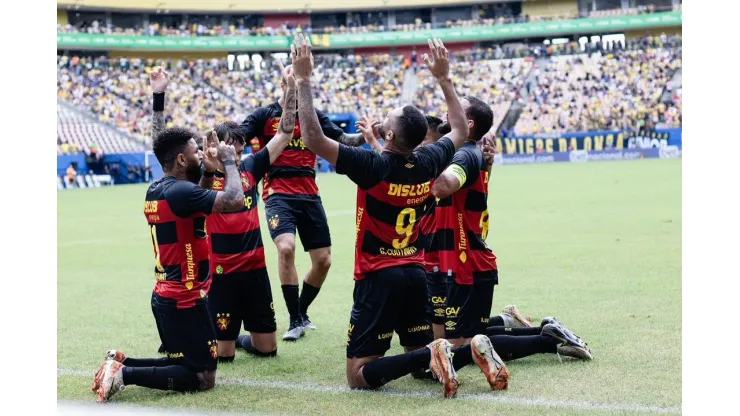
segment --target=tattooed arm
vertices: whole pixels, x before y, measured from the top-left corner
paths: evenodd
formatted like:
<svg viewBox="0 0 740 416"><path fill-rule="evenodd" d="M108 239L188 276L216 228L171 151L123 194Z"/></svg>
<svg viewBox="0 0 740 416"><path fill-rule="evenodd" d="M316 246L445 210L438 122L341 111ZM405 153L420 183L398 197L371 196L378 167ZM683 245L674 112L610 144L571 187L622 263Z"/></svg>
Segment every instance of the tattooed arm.
<svg viewBox="0 0 740 416"><path fill-rule="evenodd" d="M236 153L233 146L227 145L223 142L218 142L217 149L218 158L225 168L225 181L224 190L217 193L213 207L211 212L227 212L237 210L244 206L244 198L240 174L236 164Z"/></svg>
<svg viewBox="0 0 740 416"><path fill-rule="evenodd" d="M336 140L340 143L344 144L348 146L355 147L359 146L365 143L365 139L362 133L344 133Z"/></svg>
<svg viewBox="0 0 740 416"><path fill-rule="evenodd" d="M297 107L296 92L296 84L292 74L292 70L290 67L284 70L285 79L288 79L288 86L284 96L284 103L283 114L281 118L277 133L266 145L269 154L270 164L274 163L293 137L295 125Z"/></svg>
<svg viewBox="0 0 740 416"><path fill-rule="evenodd" d="M300 33L295 39L295 44L291 45L292 69L297 85L298 107L298 116L301 123L301 129L304 144L312 151L332 164L336 165L340 144L336 141L329 138L324 134L316 111L313 104L311 77L313 66L313 58L310 45Z"/></svg>

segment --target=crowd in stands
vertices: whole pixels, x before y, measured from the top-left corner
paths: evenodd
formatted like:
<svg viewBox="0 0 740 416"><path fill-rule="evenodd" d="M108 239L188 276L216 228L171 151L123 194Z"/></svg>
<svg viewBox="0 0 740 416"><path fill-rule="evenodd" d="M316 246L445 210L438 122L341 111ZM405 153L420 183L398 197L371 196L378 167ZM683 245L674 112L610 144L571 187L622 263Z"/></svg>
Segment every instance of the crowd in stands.
<svg viewBox="0 0 740 416"><path fill-rule="evenodd" d="M514 133L520 135L574 131L621 129L632 131L654 128L658 125L667 126L677 126L681 124L681 101L660 102L666 86L676 70L681 67L681 55L680 38L669 38L662 36L647 38L631 43L629 48L598 51L598 53L553 57L543 71L534 73L535 81L527 84L526 103L515 126Z"/></svg>
<svg viewBox="0 0 740 416"><path fill-rule="evenodd" d="M668 10L650 5L631 8L568 13L554 16L530 16L526 14L515 14L510 5L503 3L482 6L478 9L478 17L474 19L464 19L448 20L434 24L424 21L420 16L412 23L389 25L378 23L362 24L359 19L350 19L346 25L314 27L310 25L298 25L285 22L278 27L251 26L242 18L235 18L227 24L182 23L171 25L160 23L153 23L131 27L121 27L96 20L90 21L80 21L74 24L57 24L57 33L125 34L132 35L165 36L262 36L308 34L334 34L380 32L385 31L407 31L443 28L451 28L498 25L516 23L526 23L592 17L605 17L651 13ZM680 10L680 5L678 5L672 10Z"/></svg>
<svg viewBox="0 0 740 416"><path fill-rule="evenodd" d="M494 113L494 121L493 132L497 129L513 102L519 96L518 91L524 86L524 81L532 66L532 59L522 58L497 60L485 59L460 59L461 54L453 61L451 71L457 91L460 96L470 95L475 96L490 104ZM443 117L447 110L444 98L435 80L428 71L418 71L419 82L416 100L415 104L424 112L434 116Z"/></svg>
<svg viewBox="0 0 740 416"><path fill-rule="evenodd" d="M644 128L681 125L681 87L669 84L673 75L681 66L681 38L662 36L585 46L585 51L576 42L554 45L518 46L480 48L451 55L452 71L459 95L474 95L488 102L494 109L496 129L514 104L523 108L513 128L500 131L501 135L523 135L604 129L638 130ZM277 101L281 95L279 70L274 61L248 61L242 66L226 59L196 60L155 60L150 59L58 56L58 99L110 127L106 130L92 127L58 127L58 153L89 152L91 143L97 143L105 153L136 150L145 147L151 136L151 101L148 77L153 66L164 64L172 77L168 91L167 126L184 126L203 135L217 123L228 119L239 122L254 109ZM428 114L444 116L446 110L443 98L430 74L423 67L420 57L412 59L387 55L333 55L316 54L314 104L325 112L355 112L381 121L390 109L401 105L405 79L418 81L416 90L409 88L408 100ZM94 129L96 134L89 140L71 139L75 134L91 135ZM540 69L534 69L533 63L542 58L550 61ZM62 125L69 112L58 111L58 126Z"/></svg>

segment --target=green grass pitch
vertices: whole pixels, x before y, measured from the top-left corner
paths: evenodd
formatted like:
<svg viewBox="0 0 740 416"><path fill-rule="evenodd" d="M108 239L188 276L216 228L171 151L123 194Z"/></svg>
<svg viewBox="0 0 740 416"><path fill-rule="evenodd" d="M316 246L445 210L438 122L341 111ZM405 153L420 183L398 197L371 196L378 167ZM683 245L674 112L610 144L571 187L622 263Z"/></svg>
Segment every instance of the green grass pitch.
<svg viewBox="0 0 740 416"><path fill-rule="evenodd" d="M166 408L267 414L502 414L680 413L681 398L681 159L495 167L491 177L489 201L491 224L488 242L499 258L500 282L494 294L494 313L511 302L536 319L552 313L588 342L596 360L589 362L560 362L555 355L536 356L509 363L511 375L509 391L492 393L476 366L460 370L461 385L456 400L441 399L441 384L404 377L375 392L345 391L345 344L353 284L355 186L346 178L335 174L320 174L318 180L333 239L333 264L324 287L309 312L318 328L296 343L279 342L277 359L257 359L240 351L234 364L218 366L218 387L207 393L181 394L130 387L113 398L112 402ZM57 389L59 401L94 402L94 394L87 389L106 349L117 348L134 357L155 357L159 341L148 300L153 287L151 243L142 210L145 185L64 191L58 193L58 316ZM276 254L265 225L263 203L259 206L280 336L288 324L276 269ZM307 270L309 259L299 246L296 261L300 278ZM396 337L389 355L402 351Z"/></svg>

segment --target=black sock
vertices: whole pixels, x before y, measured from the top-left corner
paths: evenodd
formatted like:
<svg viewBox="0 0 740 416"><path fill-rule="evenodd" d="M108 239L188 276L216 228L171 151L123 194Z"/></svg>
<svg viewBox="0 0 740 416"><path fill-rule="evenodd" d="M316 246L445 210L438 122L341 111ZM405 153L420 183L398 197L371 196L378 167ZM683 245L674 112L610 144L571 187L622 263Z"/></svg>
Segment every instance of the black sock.
<svg viewBox="0 0 740 416"><path fill-rule="evenodd" d="M248 335L239 335L237 339L236 345L242 348L251 354L262 357L274 357L277 353L277 348L273 351L269 352L262 352L255 348L252 342L251 335L247 334Z"/></svg>
<svg viewBox="0 0 740 416"><path fill-rule="evenodd" d="M540 335L542 330L539 326L537 327L531 327L512 328L500 326L489 326L486 330L485 334L489 336L500 335L523 336Z"/></svg>
<svg viewBox="0 0 740 416"><path fill-rule="evenodd" d="M165 357L159 358L142 358L144 359L136 358L132 358L128 357L122 361L122 364L127 367L163 367L167 366L172 365L169 358Z"/></svg>
<svg viewBox="0 0 740 416"><path fill-rule="evenodd" d="M489 337L494 348L503 361L509 361L540 353L555 353L557 350L557 341L553 339L539 335L533 336L518 336L497 335Z"/></svg>
<svg viewBox="0 0 740 416"><path fill-rule="evenodd" d="M457 347L451 349L451 352L454 354L452 360L453 366L456 371L461 368L470 364L473 363L472 353L470 344L465 344L465 345Z"/></svg>
<svg viewBox="0 0 740 416"><path fill-rule="evenodd" d="M234 361L235 357L235 356L224 357L222 356L218 356L217 361L218 359L218 363L230 363Z"/></svg>
<svg viewBox="0 0 740 416"><path fill-rule="evenodd" d="M316 287L311 285L304 281L302 290L300 294L300 311L302 315L307 315L307 310L318 294L320 290L320 287Z"/></svg>
<svg viewBox="0 0 740 416"><path fill-rule="evenodd" d="M196 373L188 368L180 365L174 365L163 367L123 367L123 379L124 385L136 385L144 387L162 390L171 390L183 392L199 391L200 381Z"/></svg>
<svg viewBox="0 0 740 416"><path fill-rule="evenodd" d="M380 358L365 365L362 370L362 374L365 381L373 388L379 387L391 381L421 369L428 368L431 358L431 351L427 348L421 348L421 349L398 355Z"/></svg>
<svg viewBox="0 0 740 416"><path fill-rule="evenodd" d="M495 315L497 316L492 316L490 317L488 322L488 326L504 326L505 324L504 320L503 319L500 315Z"/></svg>
<svg viewBox="0 0 740 416"><path fill-rule="evenodd" d="M291 321L300 318L300 312L299 289L298 285L281 285L282 290L284 299L290 316Z"/></svg>

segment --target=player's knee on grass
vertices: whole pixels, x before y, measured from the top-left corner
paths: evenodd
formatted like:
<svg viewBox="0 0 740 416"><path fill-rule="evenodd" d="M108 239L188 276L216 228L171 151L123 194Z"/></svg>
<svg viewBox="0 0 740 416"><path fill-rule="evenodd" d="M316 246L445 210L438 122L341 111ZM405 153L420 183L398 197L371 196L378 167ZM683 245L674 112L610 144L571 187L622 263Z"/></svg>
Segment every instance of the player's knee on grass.
<svg viewBox="0 0 740 416"><path fill-rule="evenodd" d="M268 355L272 355L276 354L277 350L277 341L275 332L269 333L258 333L250 332L252 344L256 350L263 354Z"/></svg>
<svg viewBox="0 0 740 416"><path fill-rule="evenodd" d="M378 357L364 357L362 358L348 358L347 362L346 373L348 385L350 388L357 389L370 389L372 388L365 380L362 374L362 368L368 363L369 363Z"/></svg>
<svg viewBox="0 0 740 416"><path fill-rule="evenodd" d="M216 371L205 371L202 373L198 373L198 378L200 379L200 383L199 390L203 391L212 390L215 386L216 375Z"/></svg>
<svg viewBox="0 0 740 416"><path fill-rule="evenodd" d="M235 355L235 341L231 341L219 340L218 343L218 355L219 359L223 358L234 357Z"/></svg>

